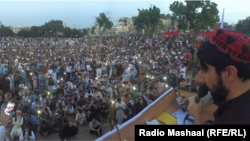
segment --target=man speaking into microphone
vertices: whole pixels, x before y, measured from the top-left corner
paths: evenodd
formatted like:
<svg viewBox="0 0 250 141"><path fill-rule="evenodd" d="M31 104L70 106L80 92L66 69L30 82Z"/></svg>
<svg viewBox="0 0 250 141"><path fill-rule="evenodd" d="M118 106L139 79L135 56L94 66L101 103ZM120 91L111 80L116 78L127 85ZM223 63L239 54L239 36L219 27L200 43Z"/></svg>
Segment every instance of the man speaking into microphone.
<svg viewBox="0 0 250 141"><path fill-rule="evenodd" d="M214 124L250 124L250 114L247 109L250 109L250 39L245 35L239 32L231 30L218 28L213 34L210 39L201 46L197 54L199 61L198 66L200 69L199 75L200 78L210 91L213 101L218 107L214 114ZM195 124L203 124L202 111L203 103L201 99L197 104L194 96L191 100L188 106L189 115L195 119Z"/></svg>

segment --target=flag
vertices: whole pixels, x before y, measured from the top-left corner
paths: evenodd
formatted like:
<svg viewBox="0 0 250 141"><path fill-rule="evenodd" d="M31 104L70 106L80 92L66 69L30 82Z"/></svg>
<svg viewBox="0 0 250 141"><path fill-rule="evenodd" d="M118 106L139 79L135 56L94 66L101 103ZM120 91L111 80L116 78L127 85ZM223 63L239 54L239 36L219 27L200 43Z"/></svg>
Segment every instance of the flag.
<svg viewBox="0 0 250 141"><path fill-rule="evenodd" d="M224 8L223 10L221 22L220 28L223 28L224 26Z"/></svg>

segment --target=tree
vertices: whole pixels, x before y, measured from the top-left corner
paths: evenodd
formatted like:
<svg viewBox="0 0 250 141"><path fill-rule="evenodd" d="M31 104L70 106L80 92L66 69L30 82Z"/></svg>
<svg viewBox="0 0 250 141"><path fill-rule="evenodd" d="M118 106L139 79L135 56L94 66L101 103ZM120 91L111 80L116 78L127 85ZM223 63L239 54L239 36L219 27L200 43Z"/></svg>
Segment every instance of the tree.
<svg viewBox="0 0 250 141"><path fill-rule="evenodd" d="M49 22L44 24L44 28L46 33L49 34L49 33L54 34L55 37L56 35L56 33L59 32L63 32L64 28L63 26L63 22L60 20L53 20L49 21Z"/></svg>
<svg viewBox="0 0 250 141"><path fill-rule="evenodd" d="M247 19L239 20L238 23L236 25L236 30L249 36L250 36L250 16L248 17L245 18Z"/></svg>
<svg viewBox="0 0 250 141"><path fill-rule="evenodd" d="M113 25L113 24L109 17L106 16L109 14L101 13L100 12L99 17L96 17L96 21L98 25L98 35L99 33L101 37L104 33L105 33L106 29L111 29Z"/></svg>
<svg viewBox="0 0 250 141"><path fill-rule="evenodd" d="M139 31L143 30L141 29L147 30L147 31L149 38L152 38L154 33L156 29L156 26L159 24L160 20L160 9L155 6L151 7L148 9L141 9L143 10L138 9L139 13L138 15L134 20L134 25L135 25L137 30Z"/></svg>
<svg viewBox="0 0 250 141"><path fill-rule="evenodd" d="M174 3L169 6L171 12L172 10L174 16L177 18L178 22L178 30L182 30L185 32L188 28L189 26L190 33L193 39L195 39L198 35L200 31L200 30L204 30L208 28L208 26L213 26L218 22L220 21L218 14L219 12L217 8L217 4L206 0L201 0L197 1L185 1L186 5L185 5L181 2L177 1L173 2Z"/></svg>
<svg viewBox="0 0 250 141"><path fill-rule="evenodd" d="M1 25L0 32L0 37L2 37L13 36L14 34L12 30L10 28L3 25Z"/></svg>
<svg viewBox="0 0 250 141"><path fill-rule="evenodd" d="M72 32L72 37L74 38L78 37L82 37L83 33L82 34L81 30L73 29Z"/></svg>
<svg viewBox="0 0 250 141"><path fill-rule="evenodd" d="M160 18L163 19L167 20L168 19L170 18L166 15L170 15L169 14L165 15L166 14L160 14Z"/></svg>
<svg viewBox="0 0 250 141"><path fill-rule="evenodd" d="M89 35L88 34L88 29L84 28L83 31L83 36Z"/></svg>
<svg viewBox="0 0 250 141"><path fill-rule="evenodd" d="M17 33L17 36L22 37L29 37L29 32L27 30L23 29L21 30Z"/></svg>
<svg viewBox="0 0 250 141"><path fill-rule="evenodd" d="M66 38L69 38L71 36L72 32L70 28L69 27L65 27L63 33Z"/></svg>
<svg viewBox="0 0 250 141"><path fill-rule="evenodd" d="M96 27L94 25L91 29L91 33L94 34L95 34L94 31L95 33Z"/></svg>
<svg viewBox="0 0 250 141"><path fill-rule="evenodd" d="M32 26L29 32L29 36L34 37L39 37L39 27L37 26Z"/></svg>
<svg viewBox="0 0 250 141"><path fill-rule="evenodd" d="M157 24L155 29L157 29L154 31L158 31L165 30L166 29L166 25L164 26L161 20L160 20L158 24Z"/></svg>

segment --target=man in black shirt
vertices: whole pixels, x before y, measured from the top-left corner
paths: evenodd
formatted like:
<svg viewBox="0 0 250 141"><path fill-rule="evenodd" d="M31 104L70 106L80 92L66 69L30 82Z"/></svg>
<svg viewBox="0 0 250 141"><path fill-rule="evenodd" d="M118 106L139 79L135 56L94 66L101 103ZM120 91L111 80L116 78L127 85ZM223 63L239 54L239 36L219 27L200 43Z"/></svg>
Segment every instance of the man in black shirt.
<svg viewBox="0 0 250 141"><path fill-rule="evenodd" d="M250 39L245 35L239 32L225 29L218 28L211 37L209 41L205 42L200 48L197 54L199 61L198 65L201 69L199 73L201 76L200 81L206 84L211 94L214 104L218 105L218 109L214 114L214 124L250 124L250 113L247 111L250 107L250 52ZM201 112L202 110L202 100L197 104L194 97L191 101L188 107L189 115L195 118L195 124L202 124L202 120L203 121Z"/></svg>
<svg viewBox="0 0 250 141"><path fill-rule="evenodd" d="M90 112L92 111L90 109L87 113L86 120L87 118L88 123L92 121L93 117L95 117L97 121L101 122L100 121L100 119L98 115L94 113Z"/></svg>
<svg viewBox="0 0 250 141"><path fill-rule="evenodd" d="M100 114L100 108L98 104L97 105L97 101L96 100L90 108L92 113L99 114Z"/></svg>
<svg viewBox="0 0 250 141"><path fill-rule="evenodd" d="M61 141L65 140L63 139L67 139L71 138L72 140L73 136L75 136L78 132L78 128L76 124L77 123L69 122L69 124L67 124L61 127L60 130L59 135L61 139Z"/></svg>
<svg viewBox="0 0 250 141"><path fill-rule="evenodd" d="M85 105L86 101L84 99L82 95L80 98L80 99L77 104L78 105L82 106Z"/></svg>
<svg viewBox="0 0 250 141"><path fill-rule="evenodd" d="M63 119L62 119L60 114L58 113L55 114L55 119L54 119L52 124L53 132L58 133L59 133L59 129L63 126Z"/></svg>

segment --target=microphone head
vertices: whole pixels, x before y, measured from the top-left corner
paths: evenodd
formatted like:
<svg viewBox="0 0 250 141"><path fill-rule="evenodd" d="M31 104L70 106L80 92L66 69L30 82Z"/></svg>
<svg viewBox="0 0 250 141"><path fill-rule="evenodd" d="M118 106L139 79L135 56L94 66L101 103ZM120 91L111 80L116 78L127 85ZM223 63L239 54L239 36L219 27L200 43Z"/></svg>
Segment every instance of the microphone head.
<svg viewBox="0 0 250 141"><path fill-rule="evenodd" d="M208 91L208 87L204 84L206 83L202 83L199 88L198 93L199 97L203 97L207 95Z"/></svg>

